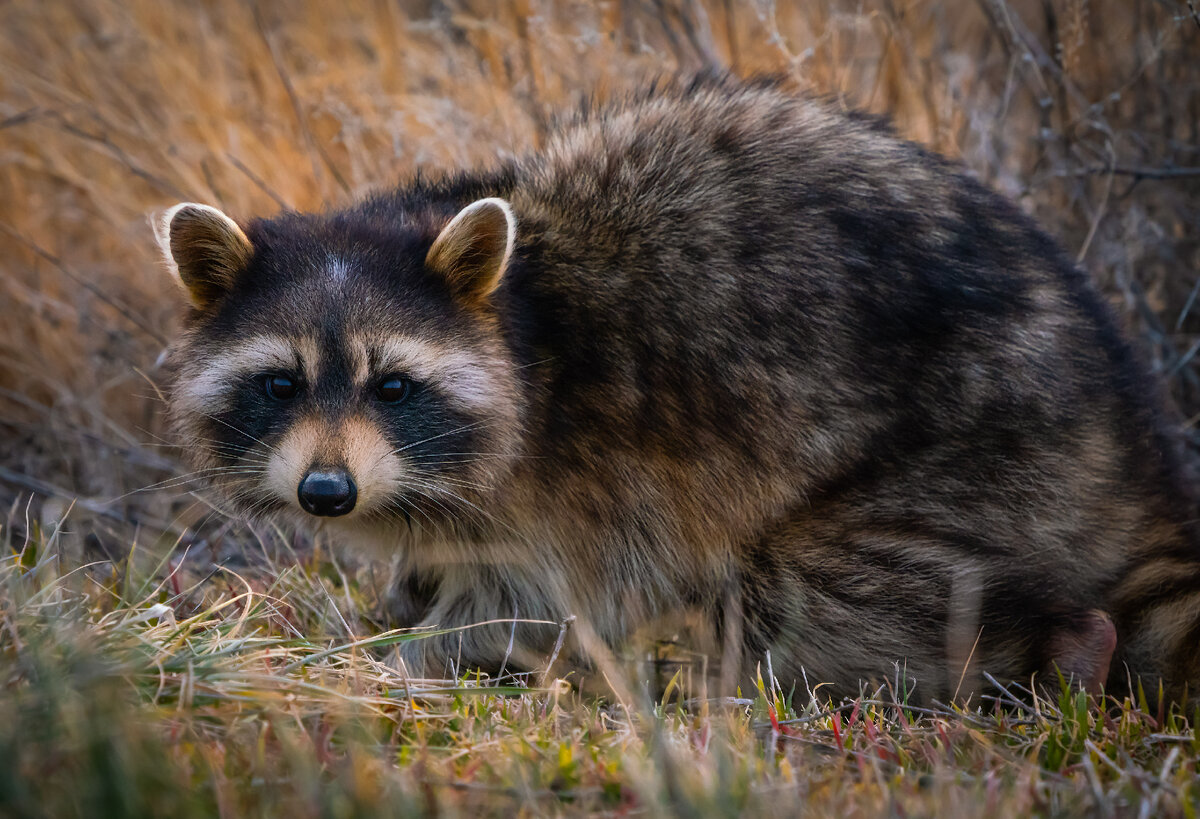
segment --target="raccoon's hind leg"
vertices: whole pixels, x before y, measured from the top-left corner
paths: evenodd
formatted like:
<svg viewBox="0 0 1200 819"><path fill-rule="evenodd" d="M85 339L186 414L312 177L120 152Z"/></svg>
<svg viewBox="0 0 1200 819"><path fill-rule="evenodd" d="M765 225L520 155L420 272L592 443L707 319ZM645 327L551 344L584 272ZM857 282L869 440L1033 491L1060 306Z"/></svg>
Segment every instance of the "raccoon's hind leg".
<svg viewBox="0 0 1200 819"><path fill-rule="evenodd" d="M1062 600L1046 590L1045 569L1017 571L1011 559L993 556L977 543L970 553L943 527L900 526L864 521L860 515L850 527L828 519L800 521L775 530L756 547L744 552L740 586L742 623L723 625L723 634L736 627L743 633L743 673L751 675L770 649L774 671L786 689L794 681L840 696L855 696L862 685L891 684L894 696L930 700L967 699L989 685L985 673L1001 683L1045 680L1055 666L1090 690L1098 690L1114 650L1115 632L1109 619L1089 600Z"/></svg>
<svg viewBox="0 0 1200 819"><path fill-rule="evenodd" d="M897 697L949 699L971 663L972 643L978 634L978 583L956 591L953 576L937 567L903 557L891 544L858 542L847 534L831 537L810 527L796 526L777 532L743 555L738 604L718 619L722 638L740 634L742 676L752 678L760 667L765 677L769 650L772 669L786 691L794 684L834 697L857 696L862 685L892 684ZM965 622L957 624L962 652L950 651L947 626L955 619L956 599L964 600ZM727 643L723 664L732 659Z"/></svg>

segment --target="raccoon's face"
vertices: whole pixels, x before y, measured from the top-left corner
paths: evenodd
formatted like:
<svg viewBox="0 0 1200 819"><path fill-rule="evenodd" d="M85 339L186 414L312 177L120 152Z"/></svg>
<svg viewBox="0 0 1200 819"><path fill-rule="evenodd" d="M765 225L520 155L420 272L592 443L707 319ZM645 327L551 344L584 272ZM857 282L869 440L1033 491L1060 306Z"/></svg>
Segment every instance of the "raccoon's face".
<svg viewBox="0 0 1200 819"><path fill-rule="evenodd" d="M194 467L246 513L257 514L290 510L311 518L345 517L351 521L404 520L414 529L440 530L483 521L489 497L502 481L517 450L519 388L489 300L501 281L516 236L512 211L503 200L485 199L470 205L451 220L374 218L369 214L322 216L289 214L242 229L217 209L187 203L168 210L156 227L169 264L194 306L185 333L172 352L175 376L170 392L171 414Z"/></svg>

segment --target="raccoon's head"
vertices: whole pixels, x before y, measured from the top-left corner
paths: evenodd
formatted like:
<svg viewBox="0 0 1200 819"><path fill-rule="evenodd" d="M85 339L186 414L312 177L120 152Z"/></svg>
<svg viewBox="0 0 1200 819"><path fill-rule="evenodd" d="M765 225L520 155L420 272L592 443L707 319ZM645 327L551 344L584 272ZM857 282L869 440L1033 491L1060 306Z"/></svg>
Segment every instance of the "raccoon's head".
<svg viewBox="0 0 1200 819"><path fill-rule="evenodd" d="M380 207L323 215L286 214L242 228L216 208L188 203L175 206L160 217L155 229L169 268L192 302L184 334L171 353L174 376L169 392L171 415L194 467L244 512L254 514L291 510L313 518L345 517L349 521L404 520L413 528L434 530L480 520L518 449L520 387L492 302L513 251L516 229L511 207L501 199L476 200L455 215L453 209L406 215Z"/></svg>

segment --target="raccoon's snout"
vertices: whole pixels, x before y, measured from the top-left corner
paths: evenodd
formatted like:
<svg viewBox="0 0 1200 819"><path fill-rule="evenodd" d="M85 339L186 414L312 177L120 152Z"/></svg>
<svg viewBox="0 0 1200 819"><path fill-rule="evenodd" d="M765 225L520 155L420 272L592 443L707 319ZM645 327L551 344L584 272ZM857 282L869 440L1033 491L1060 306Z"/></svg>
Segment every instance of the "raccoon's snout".
<svg viewBox="0 0 1200 819"><path fill-rule="evenodd" d="M314 515L332 517L346 514L354 509L357 497L357 487L351 476L344 470L333 470L329 471L315 470L309 472L301 481L298 487L298 496L300 504L304 510Z"/></svg>

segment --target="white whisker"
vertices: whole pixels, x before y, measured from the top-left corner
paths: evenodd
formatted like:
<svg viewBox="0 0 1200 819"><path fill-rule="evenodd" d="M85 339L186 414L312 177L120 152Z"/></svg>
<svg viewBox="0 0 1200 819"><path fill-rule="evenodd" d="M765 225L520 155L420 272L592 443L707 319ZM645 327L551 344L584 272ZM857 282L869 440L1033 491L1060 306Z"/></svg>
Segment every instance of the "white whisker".
<svg viewBox="0 0 1200 819"><path fill-rule="evenodd" d="M419 445L451 435L472 430L488 425L488 422L482 421L478 421L421 440L407 444L394 450L389 454L396 454Z"/></svg>

